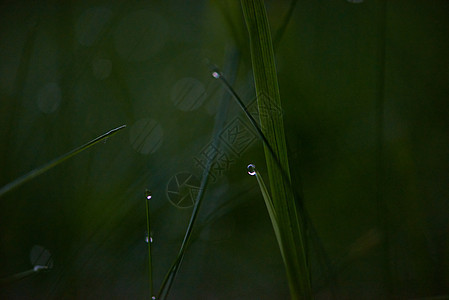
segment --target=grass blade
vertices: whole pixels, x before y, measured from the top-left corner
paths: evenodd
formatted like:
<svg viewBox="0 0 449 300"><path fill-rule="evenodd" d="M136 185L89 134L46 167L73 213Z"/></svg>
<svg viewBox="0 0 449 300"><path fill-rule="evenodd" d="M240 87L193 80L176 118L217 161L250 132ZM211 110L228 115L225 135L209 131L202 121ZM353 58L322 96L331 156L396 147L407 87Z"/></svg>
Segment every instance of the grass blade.
<svg viewBox="0 0 449 300"><path fill-rule="evenodd" d="M195 225L208 183L210 175L211 168L214 162L214 158L218 154L218 150L220 145L220 140L219 136L223 129L226 119L227 108L229 104L229 95L225 93L222 97L218 115L215 120L213 132L213 137L212 141L215 154L210 155L203 172L201 184L188 226L178 254L175 260L164 278L157 296L156 299L166 299L182 262L187 248L191 239L194 225ZM237 52L233 51L229 54L230 58L229 68L234 71L233 78L236 76L236 71L238 66L239 58Z"/></svg>
<svg viewBox="0 0 449 300"><path fill-rule="evenodd" d="M274 157L266 144L264 146L274 209L278 220L282 250L284 254L284 261L292 299L298 299L303 297L308 299L312 298L309 269L306 254L303 223L297 209L293 192L290 186L290 176L282 114L276 112L276 108L281 107L280 96L274 60L274 54L270 31L264 4L262 0L242 0L241 2L244 16L249 34L252 63L259 111L262 130L274 152ZM284 179L283 172L287 174L288 181Z"/></svg>
<svg viewBox="0 0 449 300"><path fill-rule="evenodd" d="M0 190L0 197L36 177L40 175L62 163L72 157L84 151L98 143L114 135L119 131L125 128L127 125L122 125L107 132L103 134L83 145L74 149L63 155L27 173L13 181L4 186Z"/></svg>
<svg viewBox="0 0 449 300"><path fill-rule="evenodd" d="M4 278L0 279L0 286L3 285L9 284L23 279L31 276L36 274L42 270L44 269L34 268L23 272L17 273L6 278Z"/></svg>
<svg viewBox="0 0 449 300"><path fill-rule="evenodd" d="M155 299L153 295L153 278L152 257L152 240L151 233L150 212L150 201L152 197L151 195L151 191L147 190L146 190L145 194L146 200L146 208L147 230L147 235L146 239L147 239L148 246L149 272L149 291L151 299Z"/></svg>
<svg viewBox="0 0 449 300"><path fill-rule="evenodd" d="M302 205L301 201L302 201L301 191L296 190L298 189L297 183L293 186L287 174L282 168L279 161L272 148L257 122L256 122L239 96L227 80L225 76L217 66L211 66L214 77L222 82L226 89L233 97L244 112L246 116L258 134L259 137L263 144L267 146L273 158L282 172L282 176L285 181L289 183L289 187L292 191L295 199L298 203L299 214L302 214L303 218L305 231L307 231L307 235L311 240L311 246L313 251L320 257L319 262L323 270L326 283L330 286L331 292L335 295L335 288L336 276L334 268L328 257L326 252L312 221L306 209Z"/></svg>
<svg viewBox="0 0 449 300"><path fill-rule="evenodd" d="M209 160L204 171L200 188L186 232L179 251L177 256L175 260L169 270L164 279L156 299L166 299L173 283L180 266L183 260L186 250L191 238L193 229L202 203L203 198L208 182L209 178L209 174L212 164L212 160Z"/></svg>
<svg viewBox="0 0 449 300"><path fill-rule="evenodd" d="M273 202L271 198L267 188L264 182L262 177L253 164L249 164L248 167L248 172L251 176L255 176L257 180L259 187L266 205L276 238L280 249L282 258L285 264L286 263L285 259L284 248L282 242L278 220L275 208L274 207Z"/></svg>

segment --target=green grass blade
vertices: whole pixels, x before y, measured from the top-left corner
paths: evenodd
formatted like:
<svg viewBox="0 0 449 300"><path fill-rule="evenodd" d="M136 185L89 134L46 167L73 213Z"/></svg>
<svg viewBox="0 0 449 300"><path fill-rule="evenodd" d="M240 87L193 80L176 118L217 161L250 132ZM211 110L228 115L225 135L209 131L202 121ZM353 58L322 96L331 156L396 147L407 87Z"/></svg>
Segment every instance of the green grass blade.
<svg viewBox="0 0 449 300"><path fill-rule="evenodd" d="M179 250L178 254L175 260L171 266L164 279L156 299L165 299L167 298L172 285L185 255L185 253L191 239L194 225L195 225L202 202L203 202L204 194L208 185L209 177L213 161L212 157L216 157L214 156L218 153L213 153L208 161L204 170L200 187L197 197L187 229ZM218 141L219 140L215 139L214 144L214 149L218 149ZM218 136L219 131L217 131L216 136Z"/></svg>
<svg viewBox="0 0 449 300"><path fill-rule="evenodd" d="M39 270L34 268L23 272L22 272L9 276L10 277L0 279L0 286L9 284L23 279L31 276L34 275L39 272Z"/></svg>
<svg viewBox="0 0 449 300"><path fill-rule="evenodd" d="M285 266L292 299L306 298L311 299L312 295L305 243L305 234L301 217L298 213L293 192L290 186L290 176L282 114L275 110L281 107L280 96L274 60L274 54L269 26L263 0L241 0L242 7L249 34L252 63L261 125L263 132L274 151L274 158L268 147L264 146L274 210L278 219L281 243L283 248ZM287 174L288 181L284 179L283 172Z"/></svg>
<svg viewBox="0 0 449 300"><path fill-rule="evenodd" d="M217 66L212 66L213 73L213 77L220 80L223 84L228 92L231 94L245 114L248 119L253 127L256 131L263 144L269 152L271 156L276 162L279 168L281 169L283 178L285 181L290 183L290 176L285 171L282 167L277 155L261 129L257 122L254 118L249 112L246 106L236 92L229 83L223 74Z"/></svg>
<svg viewBox="0 0 449 300"><path fill-rule="evenodd" d="M46 164L31 171L11 182L4 186L0 190L0 197L36 177L40 175L62 163L72 157L84 151L98 143L114 135L119 131L126 127L126 125L122 125L109 131L98 137L81 146L76 148L65 154L51 161Z"/></svg>
<svg viewBox="0 0 449 300"><path fill-rule="evenodd" d="M306 209L301 206L301 203L298 203L299 214L302 214L305 228L308 234L307 235L311 240L311 246L319 258L320 256L319 262L323 270L326 283L330 286L333 294L335 294L335 290L336 274L334 268L331 263L310 217L308 214ZM293 186L287 174L282 168L279 161L267 139L264 135L261 129L248 110L239 96L227 80L225 76L217 66L211 66L214 77L222 82L227 91L231 94L243 111L248 119L251 123L258 134L261 141L266 145L274 160L275 159L278 166L282 172L283 179L289 183L289 188L293 191L296 202L302 200L301 192L297 190L298 188L296 184ZM230 203L226 203L227 206Z"/></svg>
<svg viewBox="0 0 449 300"><path fill-rule="evenodd" d="M285 259L284 248L282 242L278 220L275 208L274 207L273 202L266 186L261 175L253 164L249 164L248 167L248 173L251 175L256 177L258 184L268 211L275 235L281 252L282 260L286 263Z"/></svg>
<svg viewBox="0 0 449 300"><path fill-rule="evenodd" d="M164 279L158 292L157 299L166 299L182 262L187 248L191 240L194 226L196 222L201 205L203 201L204 195L209 181L211 168L214 162L214 158L218 152L220 144L220 134L224 127L226 119L227 108L229 104L229 94L224 94L222 98L218 114L215 121L212 140L214 152L210 155L203 172L201 184L188 226L178 254L175 260L172 264ZM229 58L229 67L234 73L232 77L235 78L239 60L238 52L232 51Z"/></svg>
<svg viewBox="0 0 449 300"><path fill-rule="evenodd" d="M210 160L206 166L204 171L200 188L187 229L179 251L177 256L175 260L169 270L164 279L156 299L165 299L167 298L172 285L185 255L186 250L191 238L194 225L195 225L199 210L203 201L204 195L209 179L209 175L212 164L212 160Z"/></svg>
<svg viewBox="0 0 449 300"><path fill-rule="evenodd" d="M148 246L149 272L149 287L150 299L154 299L153 296L153 278L152 257L152 238L151 233L150 212L150 201L152 197L151 195L151 191L147 190L146 190L145 194L146 200L146 208L147 230L147 235L146 239L147 239Z"/></svg>

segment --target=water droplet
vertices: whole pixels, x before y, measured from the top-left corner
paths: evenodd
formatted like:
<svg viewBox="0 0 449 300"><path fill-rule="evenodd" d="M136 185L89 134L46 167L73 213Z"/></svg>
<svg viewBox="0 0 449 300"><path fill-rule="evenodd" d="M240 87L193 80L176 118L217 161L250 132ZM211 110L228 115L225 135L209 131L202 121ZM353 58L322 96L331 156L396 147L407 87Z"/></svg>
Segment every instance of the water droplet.
<svg viewBox="0 0 449 300"><path fill-rule="evenodd" d="M220 78L221 75L217 72L215 70L212 74L213 77L217 79Z"/></svg>
<svg viewBox="0 0 449 300"><path fill-rule="evenodd" d="M39 271L43 269L52 269L53 267L53 261L51 253L46 249L43 247L39 245L34 245L30 251L30 261L31 263L34 267L34 271Z"/></svg>
<svg viewBox="0 0 449 300"><path fill-rule="evenodd" d="M153 238L147 234L145 236L145 242L148 243L148 242L153 243Z"/></svg>
<svg viewBox="0 0 449 300"><path fill-rule="evenodd" d="M253 164L249 164L247 167L248 174L252 176L256 175L256 166Z"/></svg>
<svg viewBox="0 0 449 300"><path fill-rule="evenodd" d="M156 297L154 296L151 297L153 298L151 299L156 300Z"/></svg>
<svg viewBox="0 0 449 300"><path fill-rule="evenodd" d="M149 200L152 198L152 194L150 190L146 189L145 194L146 199Z"/></svg>
<svg viewBox="0 0 449 300"><path fill-rule="evenodd" d="M36 265L35 267L34 265L33 271L35 272L39 272L44 270L48 270L49 268L46 266Z"/></svg>

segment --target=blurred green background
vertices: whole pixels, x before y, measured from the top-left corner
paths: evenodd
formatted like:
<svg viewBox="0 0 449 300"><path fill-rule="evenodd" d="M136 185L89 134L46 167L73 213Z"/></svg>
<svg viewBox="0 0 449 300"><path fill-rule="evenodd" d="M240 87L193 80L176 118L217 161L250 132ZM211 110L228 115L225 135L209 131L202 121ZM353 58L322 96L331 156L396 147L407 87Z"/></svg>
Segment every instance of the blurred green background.
<svg viewBox="0 0 449 300"><path fill-rule="evenodd" d="M256 180L245 172L248 163L255 163L266 178L262 144L237 106L227 95L222 85L212 77L205 61L221 66L246 104L254 107L254 94L246 29L238 1L2 1L0 5L0 186L119 125L128 124L125 130L0 198L0 279L31 269L30 252L38 244L52 253L53 269L0 287L0 299L37 299L148 298L145 189L151 189L155 287L160 284L178 250L191 213L192 198L196 195L217 117L224 114L226 122L220 134L221 143L194 236L170 294L171 299L288 299L289 292L280 255ZM449 1L388 1L385 11L381 0L341 1L298 1L284 34L275 49L292 172L300 179L304 203L315 229L309 236L314 291L317 299L340 298L362 299L397 298L420 298L449 295L449 117ZM266 1L273 34L279 31L290 6L290 1Z"/></svg>

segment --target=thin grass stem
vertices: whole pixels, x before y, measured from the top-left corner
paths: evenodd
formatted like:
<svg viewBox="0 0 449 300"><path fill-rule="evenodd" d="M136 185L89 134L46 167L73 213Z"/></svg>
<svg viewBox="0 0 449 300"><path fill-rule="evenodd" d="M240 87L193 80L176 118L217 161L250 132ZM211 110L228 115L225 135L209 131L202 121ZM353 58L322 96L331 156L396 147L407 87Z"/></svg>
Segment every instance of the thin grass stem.
<svg viewBox="0 0 449 300"><path fill-rule="evenodd" d="M209 180L212 165L213 165L215 156L217 155L220 144L220 134L223 130L226 118L227 109L229 102L229 94L224 94L221 100L220 108L214 124L212 143L213 153L209 157L203 172L201 184L186 231L180 249L176 258L165 276L157 295L157 299L166 299L182 262L187 248L191 240L193 229L197 219L199 211L201 207ZM236 71L238 67L239 59L238 53L234 50L232 50L229 55L229 63L230 69Z"/></svg>
<svg viewBox="0 0 449 300"><path fill-rule="evenodd" d="M154 291L153 286L153 277L152 256L152 242L153 242L151 234L151 230L150 211L150 201L152 197L150 191L146 189L145 198L146 208L147 230L147 237L146 237L148 245L148 249L149 271L149 287L150 299L154 299L153 296L154 296L153 291Z"/></svg>
<svg viewBox="0 0 449 300"><path fill-rule="evenodd" d="M287 263L284 251L284 246L282 240L279 223L276 211L274 205L267 188L260 173L252 163L248 167L248 173L251 175L256 177L259 187L266 205L267 209L272 225L279 247L283 261Z"/></svg>
<svg viewBox="0 0 449 300"><path fill-rule="evenodd" d="M0 279L0 285L4 285L12 283L37 274L40 272L49 270L47 266L41 266L37 265L32 269L14 274L8 277Z"/></svg>
<svg viewBox="0 0 449 300"><path fill-rule="evenodd" d="M331 287L333 295L336 287L334 286L336 278L335 272L331 263L324 249L324 247L319 237L315 227L307 211L303 206L301 193L297 190L298 186L297 185L293 186L290 178L282 167L266 137L257 122L253 121L254 119L241 99L235 90L228 82L223 72L215 65L211 65L211 71L218 73L214 77L222 82L226 89L233 97L242 109L246 116L250 121L257 133L259 138L270 152L282 173L282 177L288 184L288 188L293 192L295 200L297 201L299 213L303 216L305 230L307 230L308 235L311 239L313 250L318 253L322 260L323 268L327 277L326 279ZM307 239L303 242L307 245Z"/></svg>
<svg viewBox="0 0 449 300"><path fill-rule="evenodd" d="M81 146L74 149L63 155L58 157L51 161L31 171L9 183L4 186L0 189L0 197L18 187L38 176L53 168L67 160L72 157L84 151L98 143L114 135L119 131L125 128L127 125L123 125L109 131L98 137Z"/></svg>

